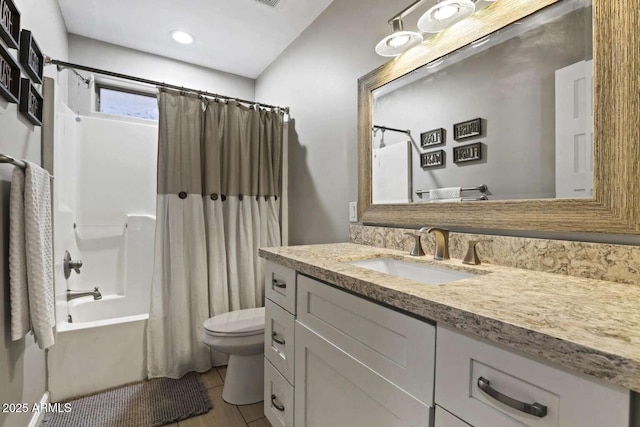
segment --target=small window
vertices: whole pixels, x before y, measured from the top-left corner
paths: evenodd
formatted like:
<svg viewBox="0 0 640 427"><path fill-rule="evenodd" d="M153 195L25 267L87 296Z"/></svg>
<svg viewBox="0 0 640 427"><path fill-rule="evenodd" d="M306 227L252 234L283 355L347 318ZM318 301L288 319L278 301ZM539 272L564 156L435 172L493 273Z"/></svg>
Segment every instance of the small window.
<svg viewBox="0 0 640 427"><path fill-rule="evenodd" d="M97 87L98 103L98 111L102 113L135 118L154 120L158 121L159 115L156 96L148 94L118 88L99 86Z"/></svg>

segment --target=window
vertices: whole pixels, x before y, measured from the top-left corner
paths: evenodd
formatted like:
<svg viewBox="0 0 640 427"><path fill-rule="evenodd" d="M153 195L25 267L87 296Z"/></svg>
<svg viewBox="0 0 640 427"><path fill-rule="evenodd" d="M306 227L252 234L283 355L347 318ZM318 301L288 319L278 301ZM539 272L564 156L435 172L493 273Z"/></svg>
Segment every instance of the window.
<svg viewBox="0 0 640 427"><path fill-rule="evenodd" d="M159 116L156 96L150 94L112 87L97 86L98 112L114 115L144 119L157 120Z"/></svg>

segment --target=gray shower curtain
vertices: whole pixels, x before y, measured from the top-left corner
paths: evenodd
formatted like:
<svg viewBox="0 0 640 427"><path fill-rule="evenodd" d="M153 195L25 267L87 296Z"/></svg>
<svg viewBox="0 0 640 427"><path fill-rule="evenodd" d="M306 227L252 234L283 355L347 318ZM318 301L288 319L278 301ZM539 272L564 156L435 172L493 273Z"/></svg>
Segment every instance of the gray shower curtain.
<svg viewBox="0 0 640 427"><path fill-rule="evenodd" d="M263 264L257 253L259 246L280 246L280 203L282 155L283 120L281 113L246 107L235 102L219 102L173 91L161 90L159 94L158 192L156 226L155 259L148 330L147 353L148 376L178 378L190 371L206 371L212 367L212 355L208 346L201 342L202 324L209 317L229 311L262 306L264 299Z"/></svg>

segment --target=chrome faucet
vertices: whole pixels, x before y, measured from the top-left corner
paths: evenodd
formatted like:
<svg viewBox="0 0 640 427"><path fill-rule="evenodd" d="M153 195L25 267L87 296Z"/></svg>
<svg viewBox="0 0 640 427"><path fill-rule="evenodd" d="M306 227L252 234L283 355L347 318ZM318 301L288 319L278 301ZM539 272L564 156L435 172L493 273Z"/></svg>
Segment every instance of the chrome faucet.
<svg viewBox="0 0 640 427"><path fill-rule="evenodd" d="M419 230L420 235L423 232L432 233L435 238L435 249L434 260L446 260L450 259L449 250L449 230L434 227L430 228L424 227Z"/></svg>
<svg viewBox="0 0 640 427"><path fill-rule="evenodd" d="M70 301L74 299L79 298L86 296L92 296L94 300L98 300L102 299L102 296L100 292L98 287L95 287L93 291L83 291L69 290L69 288L66 292L67 294L67 301Z"/></svg>

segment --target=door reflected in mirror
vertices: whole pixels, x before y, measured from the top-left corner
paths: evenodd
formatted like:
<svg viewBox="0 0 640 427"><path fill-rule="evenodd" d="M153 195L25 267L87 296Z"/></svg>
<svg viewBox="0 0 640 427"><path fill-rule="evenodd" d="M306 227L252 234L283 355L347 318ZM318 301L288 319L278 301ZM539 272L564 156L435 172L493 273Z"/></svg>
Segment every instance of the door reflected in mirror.
<svg viewBox="0 0 640 427"><path fill-rule="evenodd" d="M372 199L373 204L419 202L505 200L512 199L591 198L593 190L593 29L591 0L566 0L542 10L375 90L373 94Z"/></svg>

